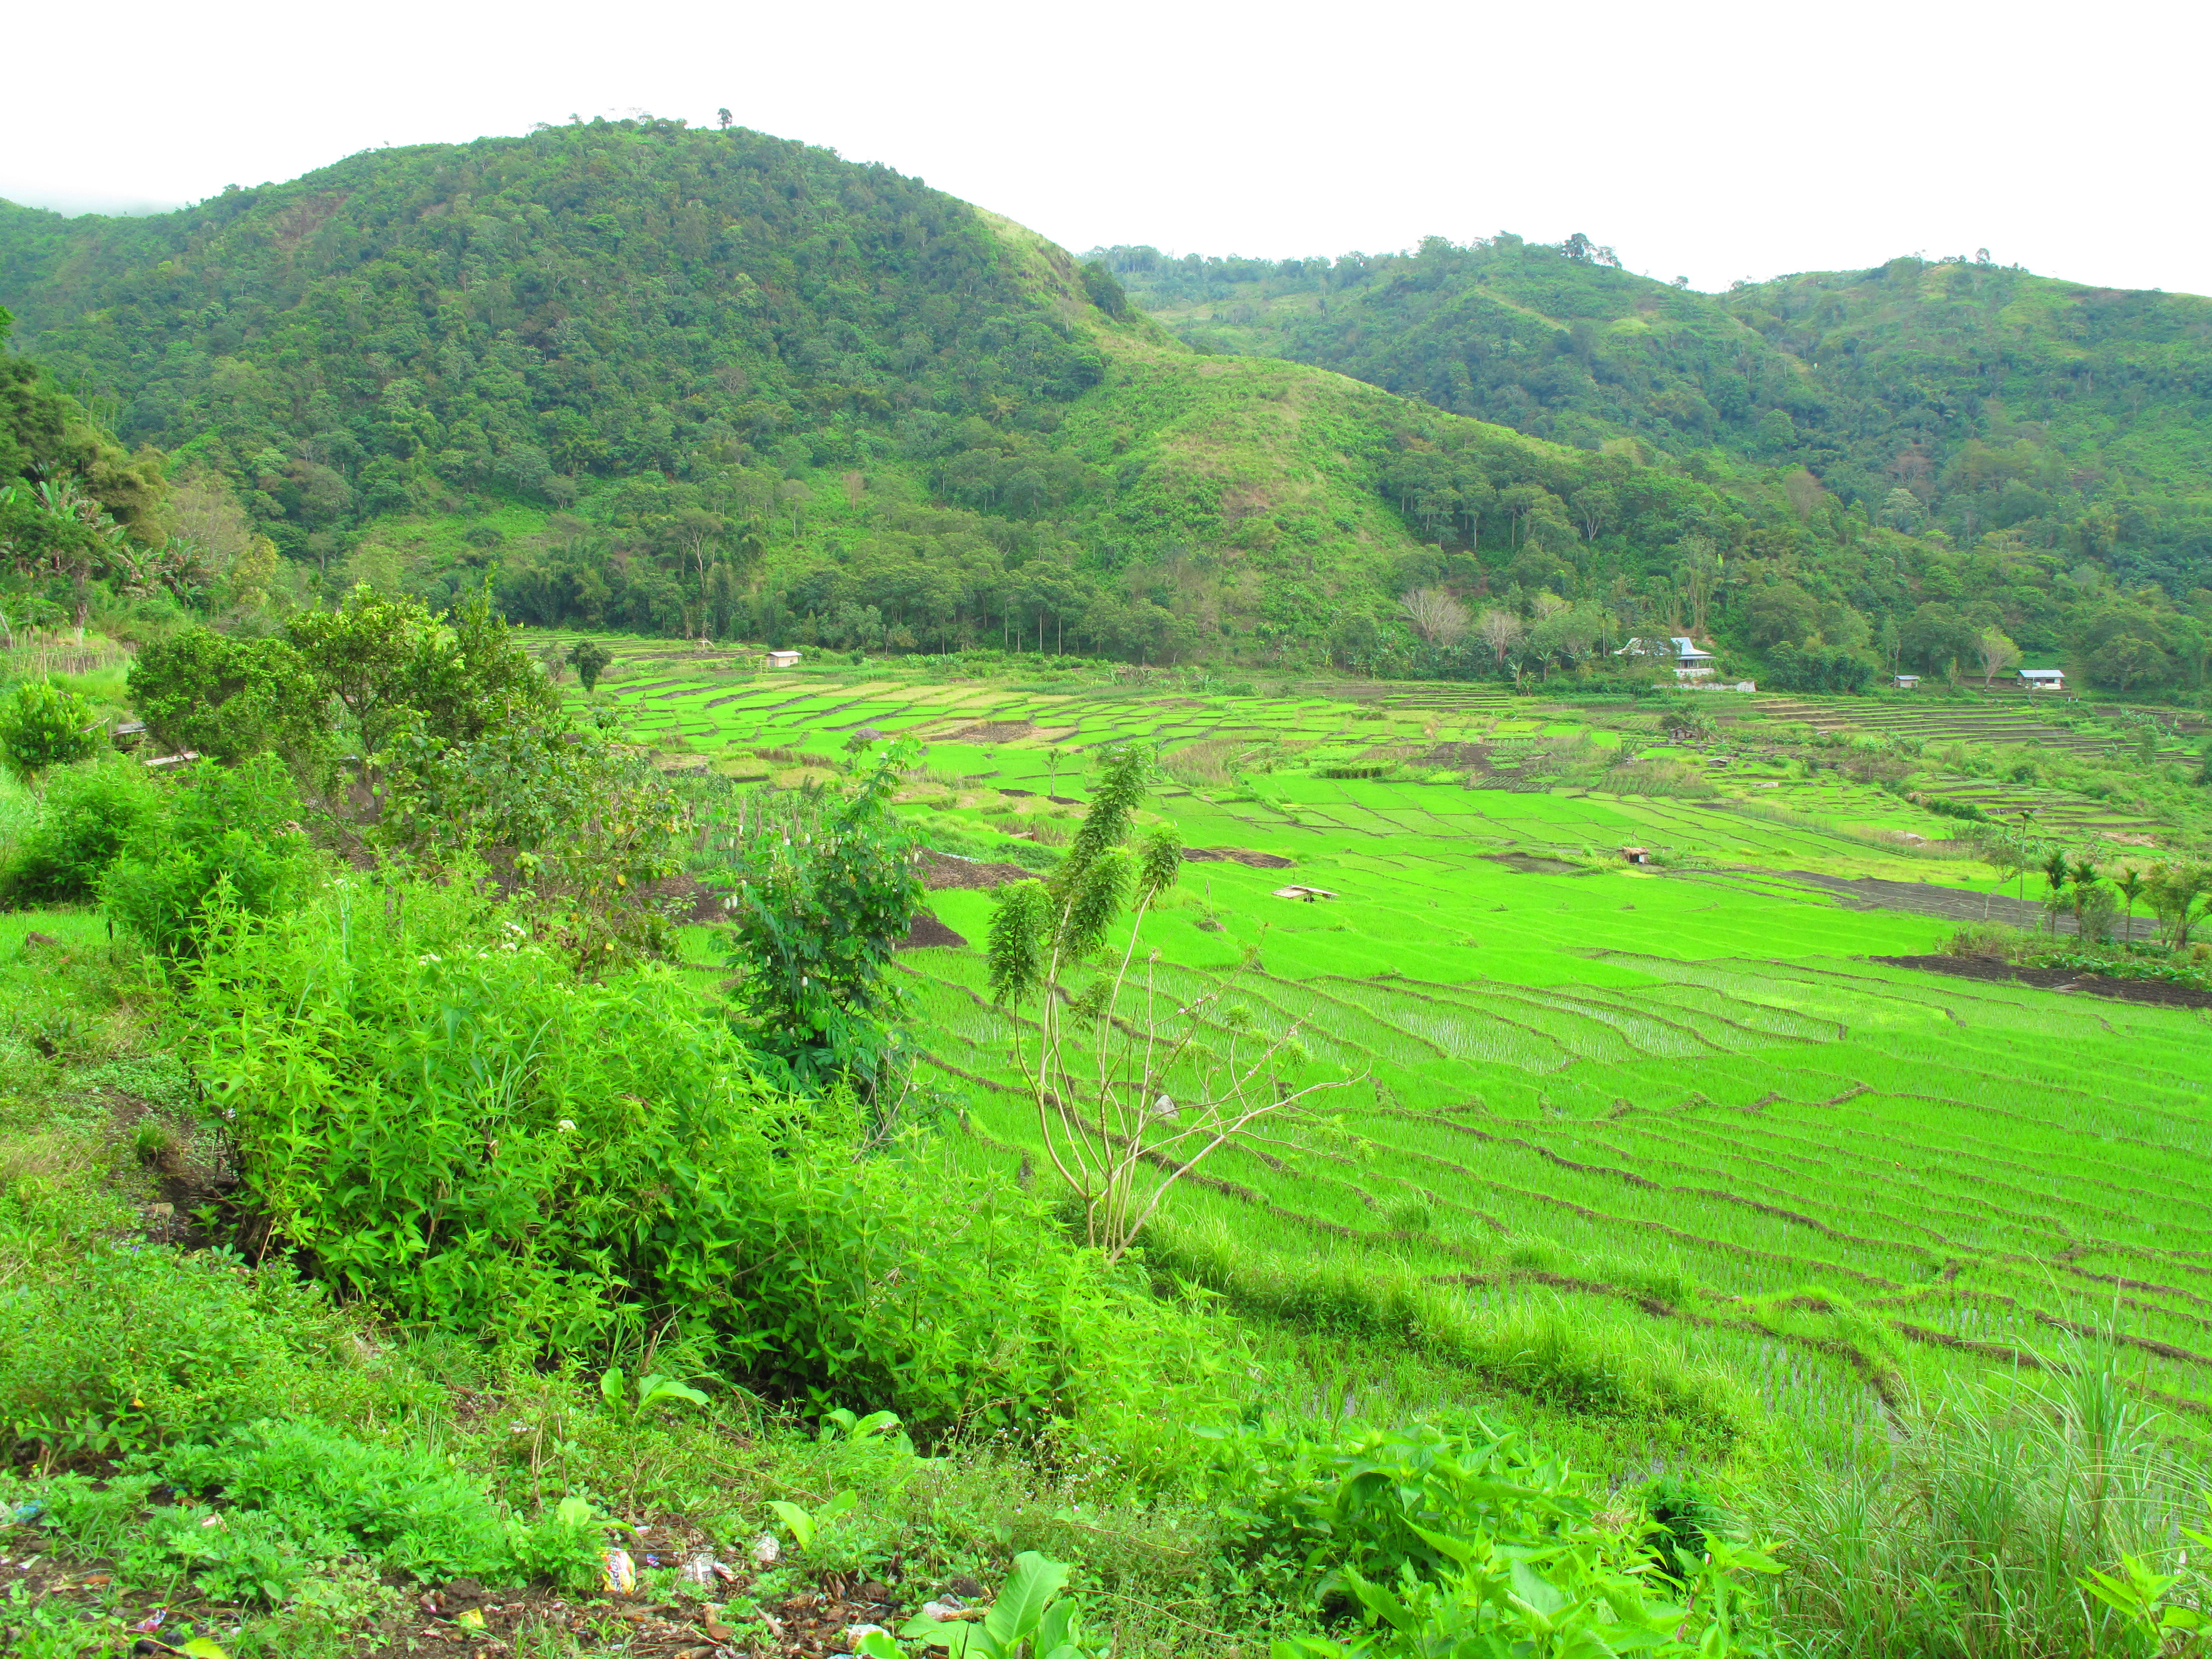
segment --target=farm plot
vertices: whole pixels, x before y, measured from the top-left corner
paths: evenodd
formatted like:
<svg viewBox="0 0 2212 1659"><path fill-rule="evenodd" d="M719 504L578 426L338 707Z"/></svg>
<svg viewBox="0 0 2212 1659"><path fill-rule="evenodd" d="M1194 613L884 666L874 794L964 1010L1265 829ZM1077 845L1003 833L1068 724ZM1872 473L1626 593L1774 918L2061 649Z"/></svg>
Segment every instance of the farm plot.
<svg viewBox="0 0 2212 1659"><path fill-rule="evenodd" d="M1162 1238L1226 1238L1250 1267L1414 1273L1501 1332L1538 1307L1630 1346L1656 1344L1721 1369L1830 1456L1879 1443L1889 1402L2064 1363L2069 1345L2095 1340L2125 1354L2136 1391L2212 1442L2212 1205L2194 1177L2212 1146L2212 1024L2196 1014L1921 974L1868 960L1931 951L1985 896L1960 861L1914 857L1833 827L1899 823L1894 799L1824 779L1820 820L1771 809L1747 777L1711 801L1477 787L1401 762L1388 777L1326 776L1370 754L1584 733L1570 718L1477 698L1174 698L1035 692L1002 685L657 679L611 689L641 731L676 728L693 747L832 759L858 726L917 734L927 745L905 810L972 836L1052 840L1081 808L1091 754L1131 739L1162 743L1174 778L1152 803L1190 848L1269 855L1187 863L1178 894L1145 921L1136 943L1155 995L1179 1005L1221 987L1264 1031L1299 1035L1283 1084L1330 1081L1334 1131L1289 1147L1224 1151L1172 1200ZM981 951L973 945L902 952L925 1081L954 1103L973 1158L1048 1167L1017 1062L1027 1017L989 1006ZM938 918L969 941L986 937L988 892L933 892ZM1170 1094L1231 1036L1216 1024L1160 1085ZM1315 903L1279 898L1286 878L1340 896ZM1669 861L1657 869L1620 861L1632 843Z"/></svg>

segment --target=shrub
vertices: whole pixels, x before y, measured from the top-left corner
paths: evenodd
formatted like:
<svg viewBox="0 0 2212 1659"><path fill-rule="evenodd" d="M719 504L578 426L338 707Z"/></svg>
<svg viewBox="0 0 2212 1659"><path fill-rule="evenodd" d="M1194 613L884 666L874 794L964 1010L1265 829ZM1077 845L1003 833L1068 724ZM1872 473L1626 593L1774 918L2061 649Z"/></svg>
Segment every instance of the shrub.
<svg viewBox="0 0 2212 1659"><path fill-rule="evenodd" d="M1701 1536L1707 1557L1693 1571L1693 1609L1647 1599L1645 1523L1632 1511L1602 1507L1594 1485L1559 1463L1531 1456L1516 1441L1474 1421L1462 1431L1428 1425L1388 1430L1358 1430L1338 1442L1256 1425L1224 1433L1218 1463L1230 1546L1262 1574L1355 1601L1376 1632L1347 1644L1323 1638L1299 1638L1275 1647L1282 1659L1417 1659L1436 1655L1607 1654L1632 1650L1680 1657L1729 1652L1763 1621L1741 1603L1735 1572L1778 1571L1764 1553Z"/></svg>
<svg viewBox="0 0 2212 1659"><path fill-rule="evenodd" d="M68 768L52 777L36 817L0 864L0 903L9 906L90 900L106 872L125 850L162 818L167 805L161 786L141 765L121 760Z"/></svg>
<svg viewBox="0 0 2212 1659"><path fill-rule="evenodd" d="M52 767L72 764L89 757L103 745L99 718L92 705L76 694L43 678L21 682L0 706L0 764L21 781L34 782Z"/></svg>
<svg viewBox="0 0 2212 1659"><path fill-rule="evenodd" d="M531 1352L617 1354L656 1336L662 1351L812 1409L855 1401L893 1409L919 1434L1001 1425L1044 1425L1083 1401L1159 1401L1164 1315L1148 1297L1065 1242L1039 1200L908 1155L855 1158L854 1108L841 1091L805 1103L764 1086L755 1059L675 972L656 966L580 983L532 945L511 913L461 882L374 890L348 878L294 915L243 923L214 945L188 997L204 1084L232 1116L247 1206L331 1282L412 1323L441 1325Z"/></svg>
<svg viewBox="0 0 2212 1659"><path fill-rule="evenodd" d="M368 1444L302 1422L262 1422L216 1442L181 1444L128 1460L128 1474L102 1486L78 1475L58 1479L45 1492L55 1532L82 1552L113 1555L125 1576L143 1582L185 1577L216 1601L281 1604L342 1557L360 1557L381 1572L430 1583L468 1576L489 1585L519 1585L544 1575L574 1589L588 1585L600 1535L581 1500L565 1501L531 1527L505 1516L478 1488L429 1454ZM157 1487L173 1489L169 1502L150 1502Z"/></svg>
<svg viewBox="0 0 2212 1659"><path fill-rule="evenodd" d="M145 646L131 666L128 681L131 699L155 742L172 751L191 751L228 765L271 750L302 764L319 753L329 730L328 702L298 650L288 640L227 635L196 626Z"/></svg>
<svg viewBox="0 0 2212 1659"><path fill-rule="evenodd" d="M276 1269L252 1273L233 1258L111 1243L95 1243L62 1269L16 1275L0 1295L0 1432L15 1450L34 1447L45 1460L130 1453L184 1437L233 1430L270 1412L296 1386L304 1372L299 1352L321 1338L337 1340L336 1322L316 1293Z"/></svg>
<svg viewBox="0 0 2212 1659"><path fill-rule="evenodd" d="M924 891L914 864L914 841L891 812L891 797L916 751L911 741L894 744L872 763L814 836L759 837L727 873L732 884L730 963L742 974L732 993L751 1039L804 1087L819 1087L842 1079L871 1092L887 1079L892 1066L891 1038L883 1022L901 1006L896 986L887 977L892 947L906 933Z"/></svg>
<svg viewBox="0 0 2212 1659"><path fill-rule="evenodd" d="M204 946L210 932L240 917L271 915L299 902L312 878L315 859L296 820L301 809L289 774L275 757L264 754L232 770L210 765L190 780L167 819L149 823L128 852L112 865L100 890L109 914L163 956L179 957L195 955Z"/></svg>

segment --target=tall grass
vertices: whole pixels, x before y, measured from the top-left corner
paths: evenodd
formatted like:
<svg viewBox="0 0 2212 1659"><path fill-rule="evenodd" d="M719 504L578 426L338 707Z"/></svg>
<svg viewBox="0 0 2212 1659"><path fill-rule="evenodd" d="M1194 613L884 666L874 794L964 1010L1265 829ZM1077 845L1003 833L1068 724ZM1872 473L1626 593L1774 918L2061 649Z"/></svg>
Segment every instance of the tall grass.
<svg viewBox="0 0 2212 1659"><path fill-rule="evenodd" d="M2197 1606L2212 1589L2206 1562L2181 1547L2180 1525L2203 1523L2205 1471L2180 1460L2166 1443L2160 1414L2138 1404L2114 1352L2083 1341L2056 1358L2041 1381L1927 1406L1899 1425L1891 1456L1879 1466L1840 1474L1813 1466L1783 1471L1754 1517L1761 1529L1786 1540L1791 1571L1774 1587L1778 1607L1811 1653L1861 1659L1998 1659L2142 1651L2083 1582L2133 1556L2179 1577L2172 1596Z"/></svg>

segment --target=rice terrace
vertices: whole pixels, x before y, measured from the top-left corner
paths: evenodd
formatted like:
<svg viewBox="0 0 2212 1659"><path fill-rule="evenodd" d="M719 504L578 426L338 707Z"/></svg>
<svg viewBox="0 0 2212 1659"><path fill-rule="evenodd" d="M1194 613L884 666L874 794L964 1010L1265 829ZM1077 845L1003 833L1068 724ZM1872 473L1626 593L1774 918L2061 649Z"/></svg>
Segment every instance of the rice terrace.
<svg viewBox="0 0 2212 1659"><path fill-rule="evenodd" d="M1729 1399L1788 1418L1809 1451L1846 1457L1885 1432L1884 1407L1949 1380L2039 1371L2068 1337L2112 1343L2129 1358L2129 1385L2195 1437L2212 1410L2212 1209L2192 1171L2204 1152L2212 995L2167 1007L1960 979L1881 960L1929 957L1990 900L1990 876L1928 829L1927 812L1798 761L1762 759L1761 732L1844 733L1878 744L1888 724L1841 706L1766 697L1695 746L1573 705L1449 686L1174 695L1016 692L995 685L685 682L676 665L611 692L636 735L738 774L800 781L862 728L921 738L927 779L905 792L909 815L981 838L1061 839L1083 805L1088 758L1118 744L1158 744L1166 776L1152 805L1190 849L1177 902L1147 920L1140 939L1160 994L1187 1002L1225 981L1265 1024L1303 1033L1310 1074L1358 1079L1335 1103L1344 1139L1297 1154L1229 1150L1175 1203L1175 1252L1229 1294L1263 1297L1279 1262L1407 1274L1488 1315L1534 1307L1629 1354L1651 1342L1720 1379L1700 1427L1725 1434ZM963 941L905 953L925 1072L961 1103L969 1156L982 1164L1042 1160L1034 1110L1008 1066L1012 1024L990 1004L983 955L990 899L963 883L931 894L932 914ZM1627 744L1639 759L1701 772L1666 795L1540 787L1554 757ZM1319 1372L1346 1413L1424 1405L1458 1382L1358 1357ZM1968 711L1919 723L1937 740L2018 739L2004 715ZM2130 833L2141 821L2052 805L2072 829ZM1331 891L1322 902L1274 896L1289 878Z"/></svg>

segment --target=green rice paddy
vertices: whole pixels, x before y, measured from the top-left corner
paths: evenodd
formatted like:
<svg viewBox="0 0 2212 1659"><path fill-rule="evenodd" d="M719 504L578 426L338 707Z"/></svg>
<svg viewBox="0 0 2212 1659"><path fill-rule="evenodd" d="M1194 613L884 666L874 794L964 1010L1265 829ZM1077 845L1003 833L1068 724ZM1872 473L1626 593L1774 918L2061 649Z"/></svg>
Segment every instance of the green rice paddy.
<svg viewBox="0 0 2212 1659"><path fill-rule="evenodd" d="M1725 767L1566 708L1469 688L1263 688L1259 695L1200 696L1097 684L1054 693L988 682L714 676L675 661L636 666L599 694L677 764L789 783L830 763L856 729L915 735L927 750L902 810L969 838L1061 840L1086 799L1087 756L1128 740L1161 744L1172 781L1153 802L1189 848L1269 854L1288 865L1188 862L1176 900L1146 920L1138 947L1157 991L1184 999L1237 974L1232 994L1268 1031L1297 1030L1306 1051L1297 1079L1344 1081L1325 1101L1340 1131L1293 1149L1226 1150L1175 1198L1161 1235L1219 1261L1421 1278L1475 1321L1511 1322L1535 1305L1586 1334L1723 1374L1824 1456L1878 1444L1901 1400L2063 1364L2069 1343L2116 1344L2139 1391L2191 1431L2212 1421L2212 1194L2204 1186L2212 1029L2206 1014L1963 981L1870 961L1935 951L1955 924L1885 902L1865 908L1804 878L1874 878L1979 899L1989 876L1941 843L1942 822L1887 794L1738 749ZM975 943L902 952L926 1084L956 1107L968 1158L1042 1165L1036 1121L1010 1063L1018 1019L988 1006L982 955ZM1549 787L1516 775L1516 756L1574 738L1704 768L1716 793L1654 797ZM1322 1382L1355 1407L1394 1388L1449 1395L1449 1376L1381 1378L1353 1361ZM985 937L990 895L951 889L930 896L938 919L969 942ZM1320 902L1273 896L1286 882L1330 890Z"/></svg>

